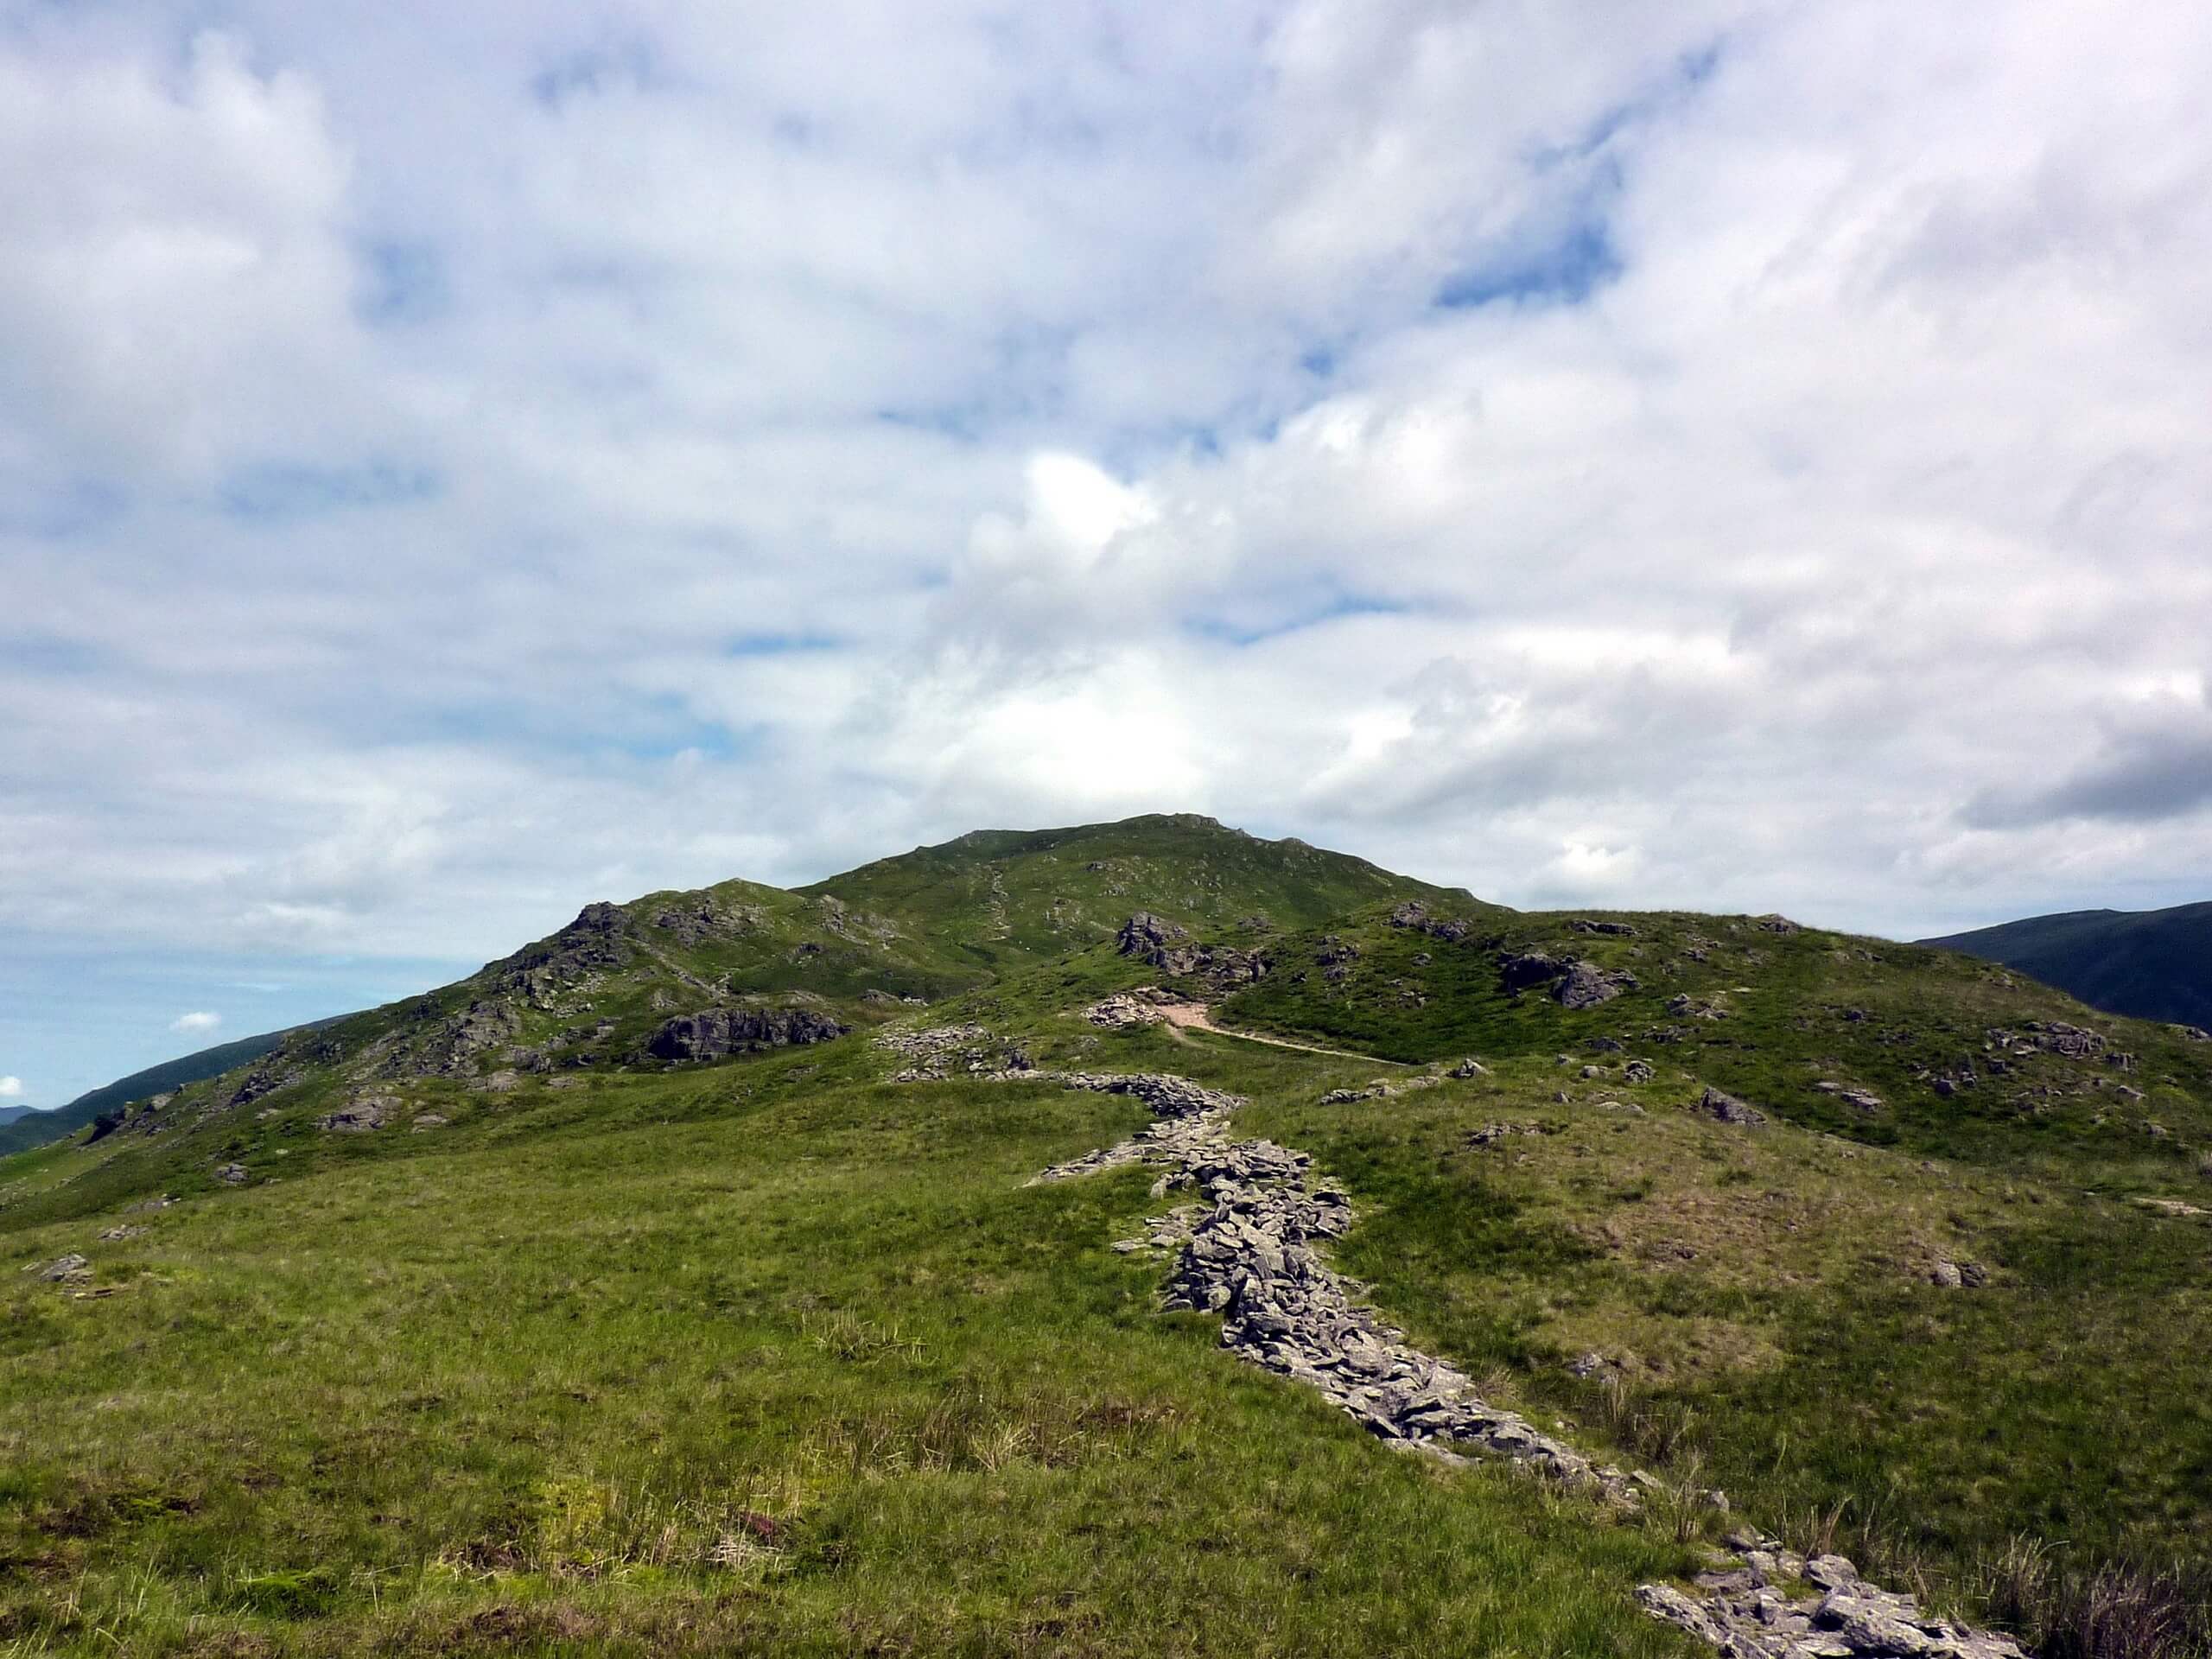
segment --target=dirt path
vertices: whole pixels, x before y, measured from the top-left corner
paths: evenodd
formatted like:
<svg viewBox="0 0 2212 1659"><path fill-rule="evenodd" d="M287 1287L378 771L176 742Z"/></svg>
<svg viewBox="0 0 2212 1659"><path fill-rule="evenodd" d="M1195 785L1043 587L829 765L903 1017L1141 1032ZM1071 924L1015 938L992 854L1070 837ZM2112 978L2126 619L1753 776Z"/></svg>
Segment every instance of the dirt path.
<svg viewBox="0 0 2212 1659"><path fill-rule="evenodd" d="M1411 1064L1370 1055L1320 1046L1266 1035L1222 1027L1212 1022L1206 1005L1191 1002L1164 1004L1159 1010L1176 1033L1192 1030L1313 1054L1359 1060L1364 1063L1411 1069Z"/></svg>

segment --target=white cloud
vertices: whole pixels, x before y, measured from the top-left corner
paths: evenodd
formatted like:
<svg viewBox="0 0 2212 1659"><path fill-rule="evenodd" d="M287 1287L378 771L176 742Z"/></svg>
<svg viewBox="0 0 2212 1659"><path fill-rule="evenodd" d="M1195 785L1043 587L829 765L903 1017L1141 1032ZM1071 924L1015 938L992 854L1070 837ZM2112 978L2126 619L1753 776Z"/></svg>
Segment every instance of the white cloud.
<svg viewBox="0 0 2212 1659"><path fill-rule="evenodd" d="M562 922L585 899L741 874L792 880L968 828L1183 806L1340 846L1509 901L1734 906L1897 930L2083 904L2202 898L2212 382L2212 13L2155 0L2120 30L2082 0L2029 0L1973 31L1900 0L1839 10L1729 0L1669 9L1289 0L1151 15L855 0L747 18L686 0L636 16L498 5L336 13L244 0L181 48L162 6L48 11L0 42L0 924L13 939L481 960Z"/></svg>
<svg viewBox="0 0 2212 1659"><path fill-rule="evenodd" d="M0 1076L0 1098L14 1099L21 1097L25 1092L25 1086L21 1078L11 1075Z"/></svg>
<svg viewBox="0 0 2212 1659"><path fill-rule="evenodd" d="M173 1032L189 1034L200 1034L213 1032L222 1024L222 1017L218 1012L188 1012L170 1022L169 1029Z"/></svg>

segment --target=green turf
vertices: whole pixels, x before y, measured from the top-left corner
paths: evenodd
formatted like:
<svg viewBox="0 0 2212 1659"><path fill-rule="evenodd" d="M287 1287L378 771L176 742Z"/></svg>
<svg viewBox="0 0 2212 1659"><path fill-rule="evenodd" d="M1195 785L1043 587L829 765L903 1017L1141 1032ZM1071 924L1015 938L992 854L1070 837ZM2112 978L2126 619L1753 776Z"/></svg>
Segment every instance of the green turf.
<svg viewBox="0 0 2212 1659"><path fill-rule="evenodd" d="M1019 1654L1688 1653L1688 1641L1634 1611L1635 1584L1690 1569L1671 1511L1626 1524L1503 1468L1450 1472L1392 1454L1311 1394L1233 1361L1207 1319L1154 1312L1159 1268L1107 1249L1156 1205L1138 1171L1034 1189L1026 1177L1135 1128L1132 1103L1029 1082L890 1084L881 1024L976 1021L1046 1067L1173 1071L1250 1096L1236 1128L1307 1149L1351 1192L1361 1220L1335 1254L1412 1338L1571 1440L1728 1493L1733 1512L1807 1546L1834 1542L1942 1605L2010 1618L2057 1655L2086 1650L2083 1585L2156 1582L2170 1628L2145 1654L2204 1650L2199 1572L2212 1555L2212 1417L2199 1384L2212 1330L2212 1100L2206 1050L1953 955L1712 917L1633 915L1634 937L1592 934L1325 861L1303 887L1304 852L1169 819L1052 837L984 836L839 879L840 927L814 941L823 895L716 890L766 920L690 948L645 932L630 963L563 985L548 1020L645 1017L670 965L730 976L723 995L818 995L862 1027L842 1040L687 1070L620 1060L508 1076L496 1048L452 1076L383 1075L375 1039L444 1014L372 1015L282 1087L233 1105L237 1073L107 1138L0 1160L0 1242L18 1265L90 1256L85 1284L0 1277L0 1652L724 1651ZM1217 1017L1414 1064L1409 1067L1168 1030L1098 1031L1078 1010L1157 974L1109 943L1123 906L1273 954L1274 970ZM1531 947L1633 971L1640 988L1580 1013L1499 985L1498 952ZM2133 1065L2039 1054L1993 1071L1986 1031L2034 1020L2094 1025ZM896 959L938 964L928 1009L858 998ZM366 1089L392 1103L385 1128L347 1135L316 1124ZM1455 942L1389 922L1406 896L1473 925ZM1707 1084L1751 1100L1771 1121L1739 1128L1694 1109ZM853 953L835 994L797 988L844 939ZM1932 1284L1938 1260L1986 1270L1978 1289ZM1972 1058L1980 1080L1944 1097L1929 1081ZM1822 1079L1875 1091L1872 1112L1815 1089ZM1677 995L1725 1018L1669 1014Z"/></svg>

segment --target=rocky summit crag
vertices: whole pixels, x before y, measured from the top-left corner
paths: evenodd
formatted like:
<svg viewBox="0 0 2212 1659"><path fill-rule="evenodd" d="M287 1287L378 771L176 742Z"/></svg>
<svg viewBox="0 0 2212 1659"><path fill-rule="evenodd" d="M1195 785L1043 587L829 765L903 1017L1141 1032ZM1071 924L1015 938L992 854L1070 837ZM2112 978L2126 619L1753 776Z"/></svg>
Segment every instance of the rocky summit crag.
<svg viewBox="0 0 2212 1659"><path fill-rule="evenodd" d="M2207 1645L2212 1418L2196 1381L2212 1337L2212 1042L2093 1012L1999 965L1770 916L1512 912L1332 854L1179 816L1056 832L966 836L791 892L742 882L605 904L454 985L336 1021L117 1106L66 1141L0 1163L9 1389L0 1391L0 1641L30 1652L1243 1653L1541 1652L1844 1659L2200 1658Z"/></svg>

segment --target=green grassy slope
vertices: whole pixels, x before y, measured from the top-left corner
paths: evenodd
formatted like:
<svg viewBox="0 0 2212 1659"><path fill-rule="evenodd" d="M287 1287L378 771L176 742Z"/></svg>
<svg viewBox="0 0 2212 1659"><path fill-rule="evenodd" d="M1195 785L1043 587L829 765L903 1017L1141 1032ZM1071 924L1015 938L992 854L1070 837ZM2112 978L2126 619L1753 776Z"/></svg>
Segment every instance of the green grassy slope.
<svg viewBox="0 0 2212 1659"><path fill-rule="evenodd" d="M975 973L995 971L1109 938L1135 911L1148 911L1183 925L1230 938L1317 924L1354 906L1385 899L1418 898L1473 912L1507 913L1464 893L1397 876L1358 859L1288 840L1267 842L1194 815L1154 815L1116 823L1039 832L985 831L871 864L802 891L810 895L834 895L861 909L896 916Z"/></svg>
<svg viewBox="0 0 2212 1659"><path fill-rule="evenodd" d="M1150 1313L1154 1273L1103 1248L1147 1197L1139 1174L1069 1189L1022 1189L1035 1167L1124 1135L1141 1116L1126 1101L977 1082L894 1088L875 1082L881 1056L853 1042L677 1076L605 1079L577 1098L531 1083L499 1114L431 1135L382 1139L355 1157L136 1217L143 1236L103 1246L88 1220L11 1234L12 1252L94 1251L93 1298L5 1279L8 1388L0 1406L0 1635L67 1651L343 1651L912 1652L1158 1654L1380 1650L1678 1652L1677 1641L1634 1612L1621 1587L1681 1564L1672 1543L1496 1470L1452 1476L1389 1456L1318 1401L1224 1360L1205 1322Z"/></svg>
<svg viewBox="0 0 2212 1659"><path fill-rule="evenodd" d="M289 1029L232 1040L137 1071L86 1094L54 1110L0 1123L0 1155L47 1144L81 1130L101 1114L190 1084L214 1077L272 1052L292 1033Z"/></svg>
<svg viewBox="0 0 2212 1659"><path fill-rule="evenodd" d="M1262 947L1277 928L1300 926L1381 895L1420 896L1473 913L1507 914L1463 894L1390 875L1363 861L1289 842L1265 842L1194 816L1160 817L1041 832L987 832L880 861L797 893L736 880L693 893L656 892L623 905L592 904L562 931L429 995L293 1033L247 1071L188 1087L158 1108L142 1107L121 1133L137 1147L184 1129L202 1159L175 1179L206 1185L216 1167L276 1137L298 1136L337 1114L375 1116L429 1108L448 1117L519 1076L662 1069L689 1063L655 1048L669 1021L712 1010L817 1021L811 1037L836 1023L864 1027L988 980L993 974L1107 938L1135 911L1147 910L1179 926L1232 931L1243 948ZM108 1180L174 1161L158 1149L120 1161Z"/></svg>
<svg viewBox="0 0 2212 1659"><path fill-rule="evenodd" d="M1923 942L2002 963L2066 991L2091 1007L2139 1018L2212 1028L2212 902L2145 912L2091 911L2038 917Z"/></svg>
<svg viewBox="0 0 2212 1659"><path fill-rule="evenodd" d="M2193 1162L2212 1142L2212 1046L2160 1025L2109 1019L2043 985L1962 955L1796 927L1777 918L1599 912L1514 916L1452 944L1390 922L1384 908L1369 908L1326 930L1359 954L1327 968L1319 931L1285 938L1275 973L1223 1004L1224 1017L1258 1027L1339 1042L1402 1060L1573 1053L1578 1066L1634 1053L1738 1095L1774 1116L1863 1143L2147 1192L2194 1178ZM1635 976L1636 985L1590 1008L1565 1009L1540 984L1514 990L1503 982L1501 954L1540 953ZM2096 1054L2074 1058L2039 1046L2031 1024L2089 1027L2109 1039ZM1620 935L1579 931L1591 921L1635 930Z"/></svg>
<svg viewBox="0 0 2212 1659"><path fill-rule="evenodd" d="M1236 1128L1308 1150L1351 1193L1361 1219L1334 1255L1414 1339L1580 1446L1730 1494L1733 1513L2046 1638L2052 1654L2084 1651L2085 1583L2129 1587L2170 1626L2151 1653L2200 1653L2212 1622L2192 1601L2212 1554L2212 1412L2196 1381L2212 1324L2212 1046L2116 1019L1969 958L1723 917L1512 915L1465 899L1332 865L1325 881L1197 827L1204 875L1156 851L1174 820L1046 837L974 837L791 895L732 883L677 906L708 917L686 940L658 894L593 933L635 954L539 978L531 1018L579 1025L687 973L849 1012L851 1036L702 1066L664 1068L595 1036L559 1065L383 1076L384 1126L350 1133L316 1126L391 1027L336 1031L283 1087L156 1129L0 1161L0 1248L19 1264L90 1257L79 1283L0 1273L0 1642L64 1652L858 1651L923 1653L1692 1652L1629 1600L1638 1579L1688 1570L1675 1513L1628 1523L1502 1470L1443 1471L1390 1454L1309 1394L1222 1354L1211 1320L1154 1312L1160 1268L1107 1248L1158 1208L1141 1171L1025 1189L1027 1174L1125 1135L1142 1120L1130 1102L1031 1083L891 1084L880 1025L976 1022L1046 1068L1173 1071L1249 1096ZM1079 1014L1103 994L1159 977L1104 938L1123 904L1267 949L1274 968L1215 1017L1414 1064L1393 1067L1199 1032L1098 1029ZM1587 1010L1503 985L1499 957L1538 949L1638 982ZM1725 1124L1698 1109L1708 1084L1753 1103L1764 1125ZM928 1009L858 1000L899 971L938 998ZM448 1007L568 958L533 947Z"/></svg>

